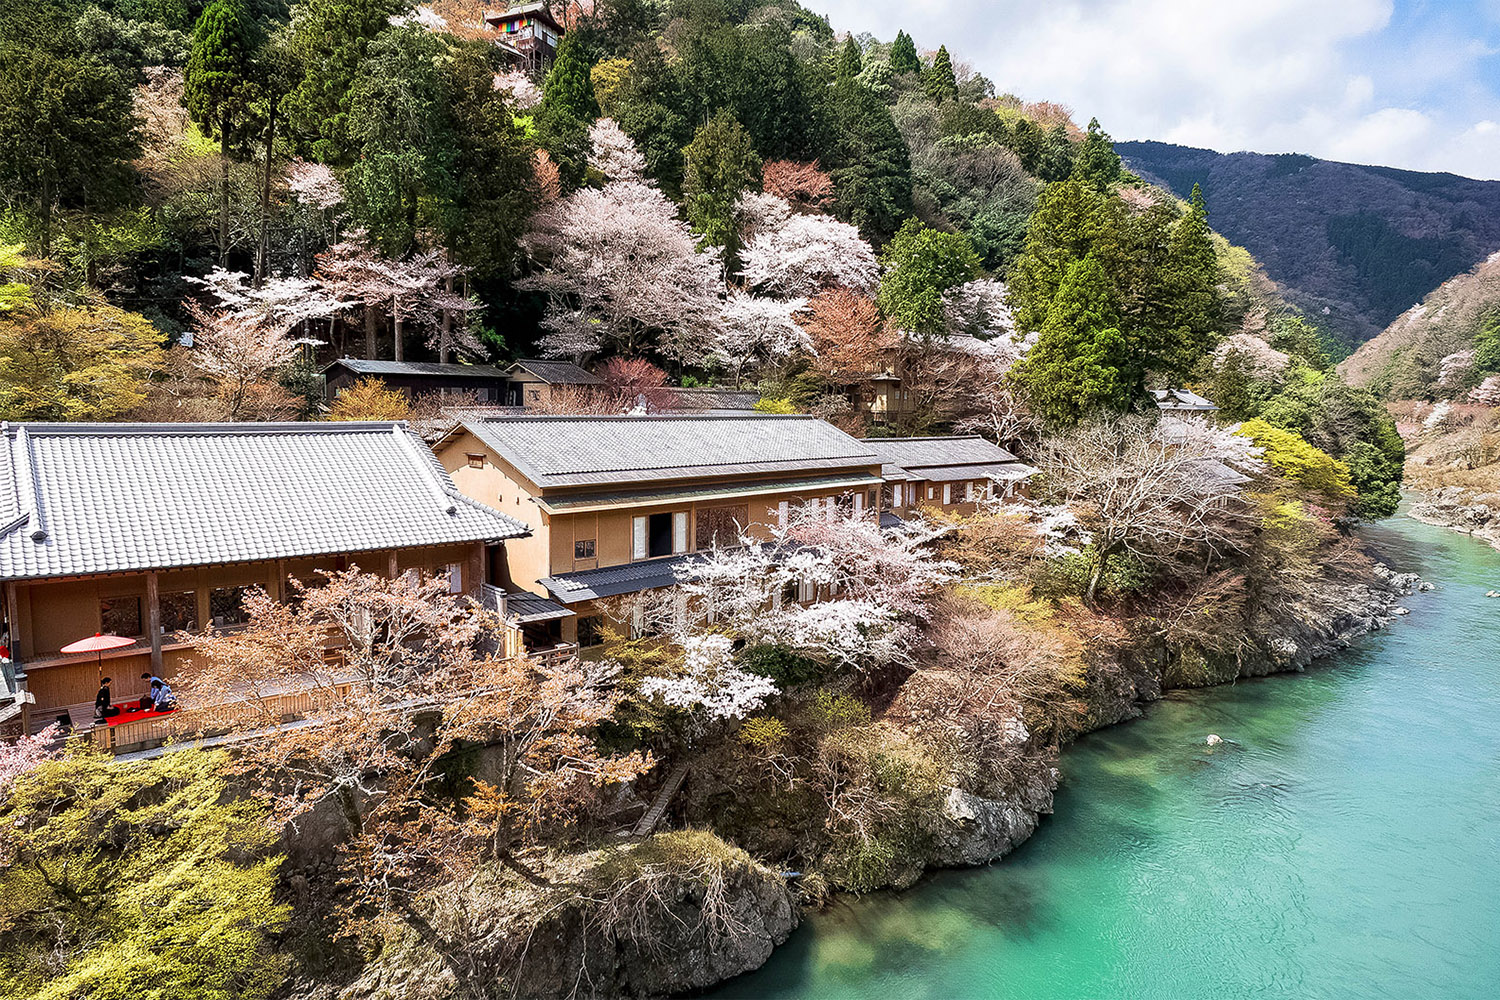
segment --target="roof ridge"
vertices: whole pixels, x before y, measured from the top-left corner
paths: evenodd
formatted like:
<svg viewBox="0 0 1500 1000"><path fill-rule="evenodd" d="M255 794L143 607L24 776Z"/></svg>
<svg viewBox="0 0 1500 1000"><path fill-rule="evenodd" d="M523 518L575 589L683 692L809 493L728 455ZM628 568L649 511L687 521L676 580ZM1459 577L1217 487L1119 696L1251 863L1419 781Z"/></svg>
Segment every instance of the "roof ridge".
<svg viewBox="0 0 1500 1000"><path fill-rule="evenodd" d="M134 435L187 436L231 435L245 436L284 434L388 433L395 428L407 428L408 421L307 421L247 422L53 422L19 423L8 425L8 429L25 432L32 436L130 436Z"/></svg>
<svg viewBox="0 0 1500 1000"><path fill-rule="evenodd" d="M638 423L657 421L719 420L766 420L781 421L818 419L809 414L735 413L657 413L641 415L627 414L502 414L479 416L461 423L534 422L585 421L628 421Z"/></svg>

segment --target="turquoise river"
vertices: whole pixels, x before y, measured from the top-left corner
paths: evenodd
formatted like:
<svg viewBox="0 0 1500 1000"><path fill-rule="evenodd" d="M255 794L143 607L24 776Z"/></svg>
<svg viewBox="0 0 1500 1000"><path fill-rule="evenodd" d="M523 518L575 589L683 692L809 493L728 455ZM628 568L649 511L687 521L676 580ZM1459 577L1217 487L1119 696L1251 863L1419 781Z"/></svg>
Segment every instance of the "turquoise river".
<svg viewBox="0 0 1500 1000"><path fill-rule="evenodd" d="M1131 1000L1218 998L1392 998L1396 1000L1498 1000L1500 994L1500 606L1486 591L1500 588L1500 554L1483 543L1400 517L1366 531L1395 567L1419 572L1438 589L1406 599L1412 615L1308 671L1172 696L1148 709L1144 718L1090 735L1065 752L1055 811L1023 847L992 867L938 873L904 894L879 894L839 905L808 920L760 971L732 981L712 996L809 1000L1127 998Z"/></svg>

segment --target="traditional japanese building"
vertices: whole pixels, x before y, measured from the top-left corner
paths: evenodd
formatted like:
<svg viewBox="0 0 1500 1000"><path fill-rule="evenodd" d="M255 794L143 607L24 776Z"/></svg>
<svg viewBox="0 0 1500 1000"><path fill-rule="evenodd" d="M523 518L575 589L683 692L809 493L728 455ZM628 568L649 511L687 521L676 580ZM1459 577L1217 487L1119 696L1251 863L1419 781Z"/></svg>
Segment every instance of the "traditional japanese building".
<svg viewBox="0 0 1500 1000"><path fill-rule="evenodd" d="M195 635L207 627L232 628L245 621L244 596L251 587L285 599L291 577L315 583L317 570L359 569L391 576L413 570L441 574L452 592L483 596L486 582L506 576L504 544L527 534L522 522L463 495L420 439L400 423L298 423L290 424L0 424L0 580L4 589L4 618L12 657L0 717L29 716L33 729L63 717L77 730L89 728L100 676L112 676L117 703L145 694L144 671L170 680L190 668ZM61 648L98 632L135 641L100 655L67 655ZM109 747L133 741L110 731Z"/></svg>
<svg viewBox="0 0 1500 1000"><path fill-rule="evenodd" d="M803 415L710 414L638 416L506 416L468 420L456 426L434 446L439 460L462 492L527 525L530 534L507 545L508 578L498 583L508 590L527 590L566 606L574 615L557 621L556 639L585 646L596 643L603 620L597 600L676 584L675 569L698 551L737 543L742 531L761 537L801 504L821 504L873 517L878 507L881 462L874 449L824 422Z"/></svg>
<svg viewBox="0 0 1500 1000"><path fill-rule="evenodd" d="M979 502L996 494L1008 495L1019 490L1022 483L1037 471L1003 448L977 435L892 438L867 438L863 441L880 457L885 485L882 508L898 518L905 511L916 511L925 506L966 513L974 510Z"/></svg>
<svg viewBox="0 0 1500 1000"><path fill-rule="evenodd" d="M433 393L450 404L505 404L511 383L509 372L498 367L487 365L342 358L323 369L326 401L331 403L343 391L365 378L379 379L388 388L403 392L410 398Z"/></svg>
<svg viewBox="0 0 1500 1000"><path fill-rule="evenodd" d="M543 75L553 64L564 29L551 12L547 3L535 2L509 6L505 11L486 14L483 22L496 32L495 43L504 53L511 64L535 76Z"/></svg>

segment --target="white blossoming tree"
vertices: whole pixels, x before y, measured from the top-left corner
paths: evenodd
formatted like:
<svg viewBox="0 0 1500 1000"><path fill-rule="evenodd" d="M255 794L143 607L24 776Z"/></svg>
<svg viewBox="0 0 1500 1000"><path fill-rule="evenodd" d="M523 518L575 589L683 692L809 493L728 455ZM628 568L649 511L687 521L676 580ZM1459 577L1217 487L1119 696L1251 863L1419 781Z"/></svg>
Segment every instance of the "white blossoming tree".
<svg viewBox="0 0 1500 1000"><path fill-rule="evenodd" d="M721 325L713 354L733 371L734 385L739 388L745 369L784 361L795 352L809 350L811 341L795 317L807 306L807 299L780 300L753 296L736 290L731 293L721 309Z"/></svg>
<svg viewBox="0 0 1500 1000"><path fill-rule="evenodd" d="M684 656L680 674L649 677L642 683L641 692L646 698L660 698L665 704L679 708L701 710L708 722L740 718L764 705L766 699L778 693L777 685L767 677L746 671L736 666L732 650L733 642L728 636L711 634L685 637L682 641Z"/></svg>
<svg viewBox="0 0 1500 1000"><path fill-rule="evenodd" d="M755 212L754 235L750 236L740 254L743 278L747 286L776 296L811 296L828 287L843 287L866 293L874 291L879 279L879 266L873 248L861 237L857 228L828 216L793 214L791 207L779 199L781 208L761 204L771 196L761 195L741 203Z"/></svg>
<svg viewBox="0 0 1500 1000"><path fill-rule="evenodd" d="M600 117L589 129L591 149L588 159L589 166L597 170L609 180L643 180L646 169L646 162L631 139L623 132L614 120Z"/></svg>
<svg viewBox="0 0 1500 1000"><path fill-rule="evenodd" d="M700 251L690 227L676 218L674 206L652 185L636 180L613 181L601 189L585 188L542 208L534 217L532 230L522 242L541 271L517 283L519 287L544 292L549 300L541 349L548 356L581 359L607 348L629 357L654 352L670 358L698 360L714 345L720 324L721 254L715 250Z"/></svg>

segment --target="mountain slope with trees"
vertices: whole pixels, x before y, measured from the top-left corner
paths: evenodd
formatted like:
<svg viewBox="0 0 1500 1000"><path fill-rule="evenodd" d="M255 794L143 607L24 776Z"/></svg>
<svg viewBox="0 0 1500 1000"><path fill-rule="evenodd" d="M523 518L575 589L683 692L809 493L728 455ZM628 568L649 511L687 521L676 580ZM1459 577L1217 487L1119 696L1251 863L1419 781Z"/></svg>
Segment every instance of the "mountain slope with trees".
<svg viewBox="0 0 1500 1000"><path fill-rule="evenodd" d="M1500 182L1328 161L1298 154L1266 155L1242 152L1229 154L1157 142L1123 142L1116 147L1130 169L1185 198L1197 183L1214 209L1214 226L1233 242L1250 250L1290 301L1351 349L1370 339L1442 282L1463 272L1500 247Z"/></svg>

